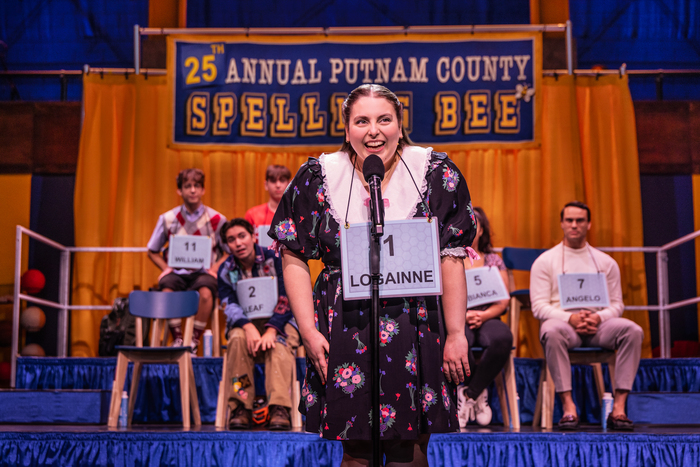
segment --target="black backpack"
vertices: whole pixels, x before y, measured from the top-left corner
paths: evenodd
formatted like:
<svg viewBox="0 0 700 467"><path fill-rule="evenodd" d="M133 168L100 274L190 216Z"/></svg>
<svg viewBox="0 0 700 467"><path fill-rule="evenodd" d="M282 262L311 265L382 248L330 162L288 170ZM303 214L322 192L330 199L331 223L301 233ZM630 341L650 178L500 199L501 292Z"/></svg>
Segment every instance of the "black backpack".
<svg viewBox="0 0 700 467"><path fill-rule="evenodd" d="M128 298L122 297L116 297L113 303L112 311L107 315L103 317L100 326L100 332L98 352L100 356L117 356L116 345L135 345L136 340L135 329L135 317L129 313L129 302ZM148 335L148 320L145 320L143 333L144 337Z"/></svg>

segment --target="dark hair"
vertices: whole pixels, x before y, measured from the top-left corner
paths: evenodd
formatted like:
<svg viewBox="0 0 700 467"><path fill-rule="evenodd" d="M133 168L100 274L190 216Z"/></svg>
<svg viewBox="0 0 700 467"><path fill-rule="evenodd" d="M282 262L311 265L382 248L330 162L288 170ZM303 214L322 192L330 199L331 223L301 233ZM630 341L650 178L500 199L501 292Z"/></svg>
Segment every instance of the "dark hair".
<svg viewBox="0 0 700 467"><path fill-rule="evenodd" d="M203 171L197 168L188 168L180 171L176 179L177 188L181 190L185 182L191 178L193 179L195 183L199 183L204 189L205 176Z"/></svg>
<svg viewBox="0 0 700 467"><path fill-rule="evenodd" d="M227 231L233 227L238 226L242 227L252 235L254 234L254 228L252 224L243 218L234 218L224 223L221 229L221 234L223 243L226 243L226 239L225 239Z"/></svg>
<svg viewBox="0 0 700 467"><path fill-rule="evenodd" d="M403 113L403 106L396 95L386 87L375 84L364 84L354 89L343 102L342 109L343 122L346 128L348 124L352 108L357 101L362 97L380 97L386 99L393 107L396 114L401 131L398 147L402 149L406 146L414 144L403 125L402 119ZM348 140L344 140L340 150L345 152L351 155L355 152Z"/></svg>
<svg viewBox="0 0 700 467"><path fill-rule="evenodd" d="M591 215L589 207L585 204L579 201L572 201L568 203L562 208L560 215L560 221L564 221L564 212L567 207L574 207L586 210L587 214L587 220L589 223L591 219Z"/></svg>
<svg viewBox="0 0 700 467"><path fill-rule="evenodd" d="M490 223L484 211L481 207L473 207L474 214L478 222L482 229L482 233L478 241L478 250L483 253L487 254L492 253L493 246L491 239L492 233L491 235Z"/></svg>
<svg viewBox="0 0 700 467"><path fill-rule="evenodd" d="M287 180L291 180L291 172L286 166L280 165L269 165L266 170L265 179L267 181Z"/></svg>

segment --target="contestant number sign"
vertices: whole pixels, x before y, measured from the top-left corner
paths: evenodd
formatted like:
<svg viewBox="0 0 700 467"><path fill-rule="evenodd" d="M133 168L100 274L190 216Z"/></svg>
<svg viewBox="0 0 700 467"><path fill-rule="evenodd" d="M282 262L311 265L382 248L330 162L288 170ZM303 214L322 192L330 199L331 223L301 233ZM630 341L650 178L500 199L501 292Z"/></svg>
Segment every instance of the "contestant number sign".
<svg viewBox="0 0 700 467"><path fill-rule="evenodd" d="M380 239L380 280L379 291L380 297L393 297L438 295L442 294L442 288L437 221L428 222L426 217L406 220L386 221L384 228L384 234ZM350 224L348 229L340 228L340 241L341 247L343 292L345 300L366 299L371 298L371 283L369 255L371 235L369 223Z"/></svg>
<svg viewBox="0 0 700 467"><path fill-rule="evenodd" d="M248 319L271 318L278 301L278 296L277 277L271 276L265 276L237 281L236 290L239 303Z"/></svg>
<svg viewBox="0 0 700 467"><path fill-rule="evenodd" d="M609 306L609 297L605 275L602 273L568 273L558 275L558 281L561 309L589 308L596 307L605 307Z"/></svg>
<svg viewBox="0 0 700 467"><path fill-rule="evenodd" d="M202 268L209 269L211 264L212 248L212 242L210 237L206 236L174 235L169 236L169 243L168 266L172 268L181 268L198 269Z"/></svg>
<svg viewBox="0 0 700 467"><path fill-rule="evenodd" d="M258 226L256 230L258 238L258 243L260 247L266 248L272 245L273 240L266 234L270 230L270 225L262 225Z"/></svg>
<svg viewBox="0 0 700 467"><path fill-rule="evenodd" d="M492 267L481 267L465 270L467 286L467 307L470 308L510 298L498 268Z"/></svg>

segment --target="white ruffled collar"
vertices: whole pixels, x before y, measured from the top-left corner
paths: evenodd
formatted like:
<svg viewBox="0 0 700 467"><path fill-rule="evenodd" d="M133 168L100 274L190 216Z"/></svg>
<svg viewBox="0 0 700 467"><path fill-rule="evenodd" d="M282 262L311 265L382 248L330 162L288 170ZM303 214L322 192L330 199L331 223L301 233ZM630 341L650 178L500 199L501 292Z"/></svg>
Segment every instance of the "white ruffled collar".
<svg viewBox="0 0 700 467"><path fill-rule="evenodd" d="M346 212L348 223L358 223L369 222L369 210L365 203L369 196L364 188L358 175L353 168L349 155L343 151L327 154L322 154L319 158L323 176L325 196L329 203L332 215L339 225L344 225ZM386 189L382 196L389 201L389 205L385 207L385 220L400 220L413 218L418 205L427 188L426 174L429 167L432 148L425 148L414 146L406 146L402 152L402 158L406 165L399 160ZM348 207L348 196L352 197ZM352 186L352 193L350 193L350 186L353 179ZM416 186L420 188L420 193L416 190Z"/></svg>

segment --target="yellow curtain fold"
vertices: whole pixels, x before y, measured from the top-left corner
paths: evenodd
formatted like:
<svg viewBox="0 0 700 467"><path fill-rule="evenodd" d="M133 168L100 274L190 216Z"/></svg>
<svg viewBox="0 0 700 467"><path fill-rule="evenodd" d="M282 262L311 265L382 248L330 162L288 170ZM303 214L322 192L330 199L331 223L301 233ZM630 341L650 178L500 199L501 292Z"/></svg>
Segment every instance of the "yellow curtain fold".
<svg viewBox="0 0 700 467"><path fill-rule="evenodd" d="M550 247L560 241L559 211L565 202L578 198L589 203L594 213L592 240L593 245L641 245L641 207L633 114L625 79L607 86L566 77L544 78L540 90L543 100L541 149L500 149L451 146L448 152L468 181L474 205L483 206L491 220L496 246ZM204 202L230 218L242 216L249 207L265 202L267 195L263 187L265 168L271 163L287 165L294 173L309 156L319 156L317 148L305 152L280 150L182 151L167 149L169 127L167 109L170 104L165 77L123 76L88 76L84 80L84 119L75 191L75 229L77 246L146 246L158 215L182 202L176 193L175 178L180 169L199 166L206 174ZM155 284L159 272L143 253L112 254L78 253L75 258L73 300L76 304L109 304L116 295L124 296L136 287L146 289ZM101 311L74 311L72 322L72 356L93 356L96 352ZM637 287L644 291L644 264L618 256L623 274L626 304L644 304L646 298ZM522 319L521 356L541 356L536 320L525 314ZM601 118L596 112L603 113L612 129L607 133L592 130L594 118ZM516 277L518 287L528 288L526 273ZM581 103L589 100L594 111L582 114ZM639 312L635 317L648 334L649 328ZM320 271L320 264L312 264L312 277ZM590 138L607 138L591 144ZM606 98L601 92L615 95ZM602 177L596 171L607 171Z"/></svg>
<svg viewBox="0 0 700 467"><path fill-rule="evenodd" d="M635 117L627 76L620 77L612 75L605 77L578 77L576 87L581 153L585 191L585 201L592 210L592 230L588 240L593 246L643 246L643 225ZM620 268L623 285L623 299L626 304L642 305L647 303L647 295L643 253L612 253ZM624 316L640 325L646 331L641 354L645 357L651 357L651 341L648 312L644 311L625 311Z"/></svg>

